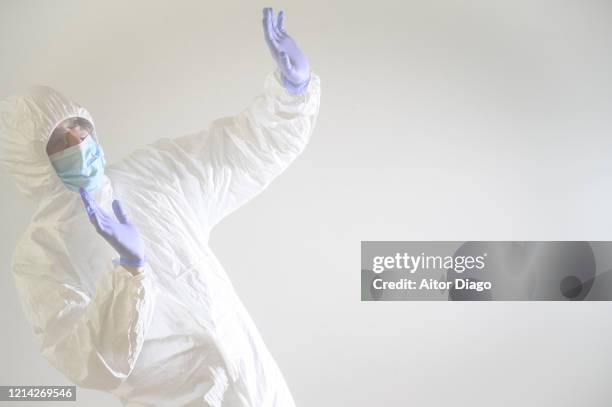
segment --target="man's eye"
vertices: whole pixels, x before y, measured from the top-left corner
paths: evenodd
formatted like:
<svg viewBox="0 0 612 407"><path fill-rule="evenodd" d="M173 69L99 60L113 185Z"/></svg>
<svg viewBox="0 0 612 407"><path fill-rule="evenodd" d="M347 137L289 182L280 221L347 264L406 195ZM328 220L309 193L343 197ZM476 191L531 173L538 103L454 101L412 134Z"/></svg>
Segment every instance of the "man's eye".
<svg viewBox="0 0 612 407"><path fill-rule="evenodd" d="M53 132L51 137L59 139L63 139L67 133L63 130L59 129L55 129Z"/></svg>

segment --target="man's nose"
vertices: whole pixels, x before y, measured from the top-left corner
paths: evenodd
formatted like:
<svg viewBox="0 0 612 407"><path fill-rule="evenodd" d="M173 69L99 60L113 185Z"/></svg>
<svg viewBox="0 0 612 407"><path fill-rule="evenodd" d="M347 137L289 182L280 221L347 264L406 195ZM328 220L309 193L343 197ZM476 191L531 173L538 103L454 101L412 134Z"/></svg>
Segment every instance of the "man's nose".
<svg viewBox="0 0 612 407"><path fill-rule="evenodd" d="M79 144L82 140L80 132L78 128L70 128L72 129L68 129L68 131L66 135L66 140L69 146L73 146Z"/></svg>

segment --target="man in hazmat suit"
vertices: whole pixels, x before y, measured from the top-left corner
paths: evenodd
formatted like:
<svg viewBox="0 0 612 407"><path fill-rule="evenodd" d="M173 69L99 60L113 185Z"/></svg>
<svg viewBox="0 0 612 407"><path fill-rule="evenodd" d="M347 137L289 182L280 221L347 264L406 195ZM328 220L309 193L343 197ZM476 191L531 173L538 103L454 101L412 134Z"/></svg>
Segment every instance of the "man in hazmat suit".
<svg viewBox="0 0 612 407"><path fill-rule="evenodd" d="M283 11L276 15L267 7L263 20L265 39L278 66L265 80L264 93L239 115L216 120L206 130L172 139L164 139L135 151L122 161L107 166L89 111L48 87L37 85L0 102L0 164L14 177L21 192L36 202L36 211L15 252L11 268L23 307L45 358L78 386L112 392L127 406L209 406L290 407L295 405L282 374L237 295L227 275L208 246L209 233L218 222L260 192L303 151L314 128L319 109L320 79L311 72L306 58L283 27Z"/></svg>

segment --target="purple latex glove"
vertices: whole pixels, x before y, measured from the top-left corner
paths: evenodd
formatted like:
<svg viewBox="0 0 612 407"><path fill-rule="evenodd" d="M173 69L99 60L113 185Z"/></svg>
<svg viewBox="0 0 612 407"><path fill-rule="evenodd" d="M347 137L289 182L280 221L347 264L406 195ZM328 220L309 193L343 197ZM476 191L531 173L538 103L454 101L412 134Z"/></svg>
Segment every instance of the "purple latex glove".
<svg viewBox="0 0 612 407"><path fill-rule="evenodd" d="M272 8L263 8L263 27L265 40L281 72L284 86L290 93L295 94L303 93L307 89L310 79L310 67L308 61L296 43L286 32L284 28L284 12L280 11L275 20Z"/></svg>
<svg viewBox="0 0 612 407"><path fill-rule="evenodd" d="M118 200L112 201L112 207L116 220L99 207L94 198L84 189L80 187L79 191L91 223L95 226L96 230L118 253L120 257L119 263L124 266L137 268L144 266L144 243L137 228L129 220Z"/></svg>

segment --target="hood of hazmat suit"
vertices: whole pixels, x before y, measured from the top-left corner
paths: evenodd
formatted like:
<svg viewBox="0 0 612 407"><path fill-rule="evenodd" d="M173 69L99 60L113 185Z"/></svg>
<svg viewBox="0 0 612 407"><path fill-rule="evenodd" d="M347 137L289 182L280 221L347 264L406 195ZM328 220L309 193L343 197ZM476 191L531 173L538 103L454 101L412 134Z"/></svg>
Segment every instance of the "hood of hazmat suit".
<svg viewBox="0 0 612 407"><path fill-rule="evenodd" d="M91 194L103 209L110 213L113 198L121 199L145 241L147 262L144 272L134 276L117 264L115 251L98 235L90 223L78 193L70 191L57 176L45 152L48 137L59 122L72 116L87 119L94 127L93 135L99 142L91 114L50 87L35 85L0 102L0 166L14 177L20 191L35 202L35 212L14 253L11 269L25 314L40 345L41 354L55 367L78 386L112 392L127 406L207 406L292 407L294 403L283 376L226 274L208 245L210 230L223 218L258 194L304 150L313 130L319 110L320 80L314 72L308 88L302 95L290 95L283 86L278 69L265 77L264 92L237 116L218 119L203 130L175 138L165 138L133 152L123 160L107 166L102 182Z"/></svg>

